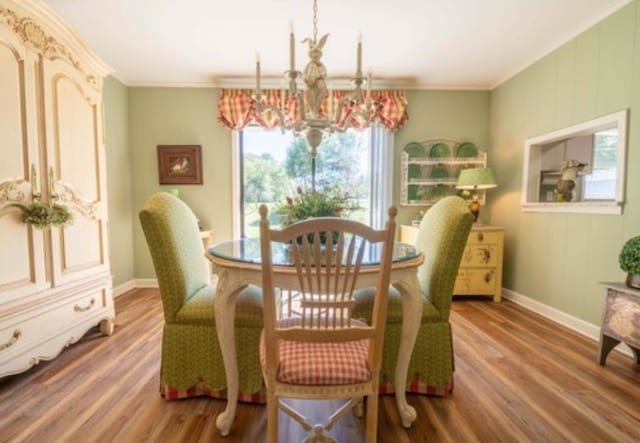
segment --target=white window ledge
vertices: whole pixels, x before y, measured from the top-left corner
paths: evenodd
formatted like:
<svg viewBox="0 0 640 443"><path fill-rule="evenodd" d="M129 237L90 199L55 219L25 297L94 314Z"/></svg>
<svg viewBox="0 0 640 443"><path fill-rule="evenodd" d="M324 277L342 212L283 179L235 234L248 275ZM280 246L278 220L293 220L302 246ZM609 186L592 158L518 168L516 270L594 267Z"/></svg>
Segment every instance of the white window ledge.
<svg viewBox="0 0 640 443"><path fill-rule="evenodd" d="M601 214L613 214L620 215L622 212L622 202L578 202L572 203L552 202L546 203L526 203L522 204L522 212L542 212L565 213L578 213Z"/></svg>

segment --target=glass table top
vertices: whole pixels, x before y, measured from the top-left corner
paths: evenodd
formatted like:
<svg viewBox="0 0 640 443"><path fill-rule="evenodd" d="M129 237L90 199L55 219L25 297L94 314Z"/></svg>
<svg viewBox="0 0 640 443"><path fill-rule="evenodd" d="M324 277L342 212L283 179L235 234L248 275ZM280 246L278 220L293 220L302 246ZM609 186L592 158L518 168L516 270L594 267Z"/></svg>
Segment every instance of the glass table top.
<svg viewBox="0 0 640 443"><path fill-rule="evenodd" d="M261 264L260 238L244 238L244 239L224 241L211 246L208 250L209 254L214 257L232 261L256 264ZM419 256L421 253L412 245L397 242L394 244L393 259L394 263L410 260ZM289 245L278 243L272 243L273 260L273 264L277 266L293 266L290 260ZM364 255L363 262L363 266L370 266L380 264L381 244L374 245L368 244Z"/></svg>

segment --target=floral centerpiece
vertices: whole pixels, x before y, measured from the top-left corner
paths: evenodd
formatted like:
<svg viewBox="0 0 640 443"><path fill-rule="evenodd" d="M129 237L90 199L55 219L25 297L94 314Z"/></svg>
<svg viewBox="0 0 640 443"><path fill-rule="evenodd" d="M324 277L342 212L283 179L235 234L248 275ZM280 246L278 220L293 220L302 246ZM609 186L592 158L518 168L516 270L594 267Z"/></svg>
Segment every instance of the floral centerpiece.
<svg viewBox="0 0 640 443"><path fill-rule="evenodd" d="M344 217L347 210L355 209L348 206L348 197L341 195L338 189L328 189L322 192L313 190L313 191L304 192L301 187L296 187L297 195L293 197L286 197L286 203L281 205L276 208L275 213L280 216L280 221L283 226L287 226L299 221L305 220L309 218L326 217ZM321 233L321 243L325 244L326 236ZM308 241L313 242L313 238L310 236Z"/></svg>
<svg viewBox="0 0 640 443"><path fill-rule="evenodd" d="M330 189L324 192L314 191L304 192L301 187L297 187L297 195L294 197L286 197L286 203L276 208L275 213L281 217L281 222L283 226L287 226L299 221L314 217L343 217L346 209L352 209L347 207L348 197L342 196L337 189Z"/></svg>

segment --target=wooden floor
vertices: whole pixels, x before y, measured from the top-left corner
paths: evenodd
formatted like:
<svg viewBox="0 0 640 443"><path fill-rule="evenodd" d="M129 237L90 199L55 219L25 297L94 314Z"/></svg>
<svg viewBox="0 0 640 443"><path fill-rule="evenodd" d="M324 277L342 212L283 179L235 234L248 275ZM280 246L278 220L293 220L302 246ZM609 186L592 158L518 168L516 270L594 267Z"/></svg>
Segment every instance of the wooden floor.
<svg viewBox="0 0 640 443"><path fill-rule="evenodd" d="M555 442L640 442L640 368L618 352L612 352L604 368L595 363L597 344L508 302L496 303L486 300L454 301L452 312L456 360L455 391L448 399L409 395L409 402L416 407L419 419L408 431L401 427L393 396L385 396L380 404L379 435L380 442ZM167 402L158 395L162 314L158 290L140 288L116 299L117 325L113 337L101 337L95 330L51 362L43 363L26 373L0 380L0 441L71 442L136 442L140 441L227 442L263 442L266 428L264 406L241 404L230 437L221 438L215 427L215 417L224 408L224 402L206 398ZM341 442L362 442L362 422L349 415L335 432ZM282 417L283 442L299 441L303 436ZM311 405L307 407L321 414L326 405Z"/></svg>

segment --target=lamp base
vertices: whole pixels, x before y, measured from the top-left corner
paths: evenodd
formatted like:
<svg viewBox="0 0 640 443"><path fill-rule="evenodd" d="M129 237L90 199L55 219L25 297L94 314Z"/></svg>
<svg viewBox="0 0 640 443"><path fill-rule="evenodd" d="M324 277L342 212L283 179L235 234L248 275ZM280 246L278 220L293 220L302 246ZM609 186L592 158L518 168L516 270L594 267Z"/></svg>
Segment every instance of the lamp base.
<svg viewBox="0 0 640 443"><path fill-rule="evenodd" d="M480 205L476 195L473 199L469 204L469 209L472 214L474 218L474 223L477 224L479 223L478 220L480 209Z"/></svg>

